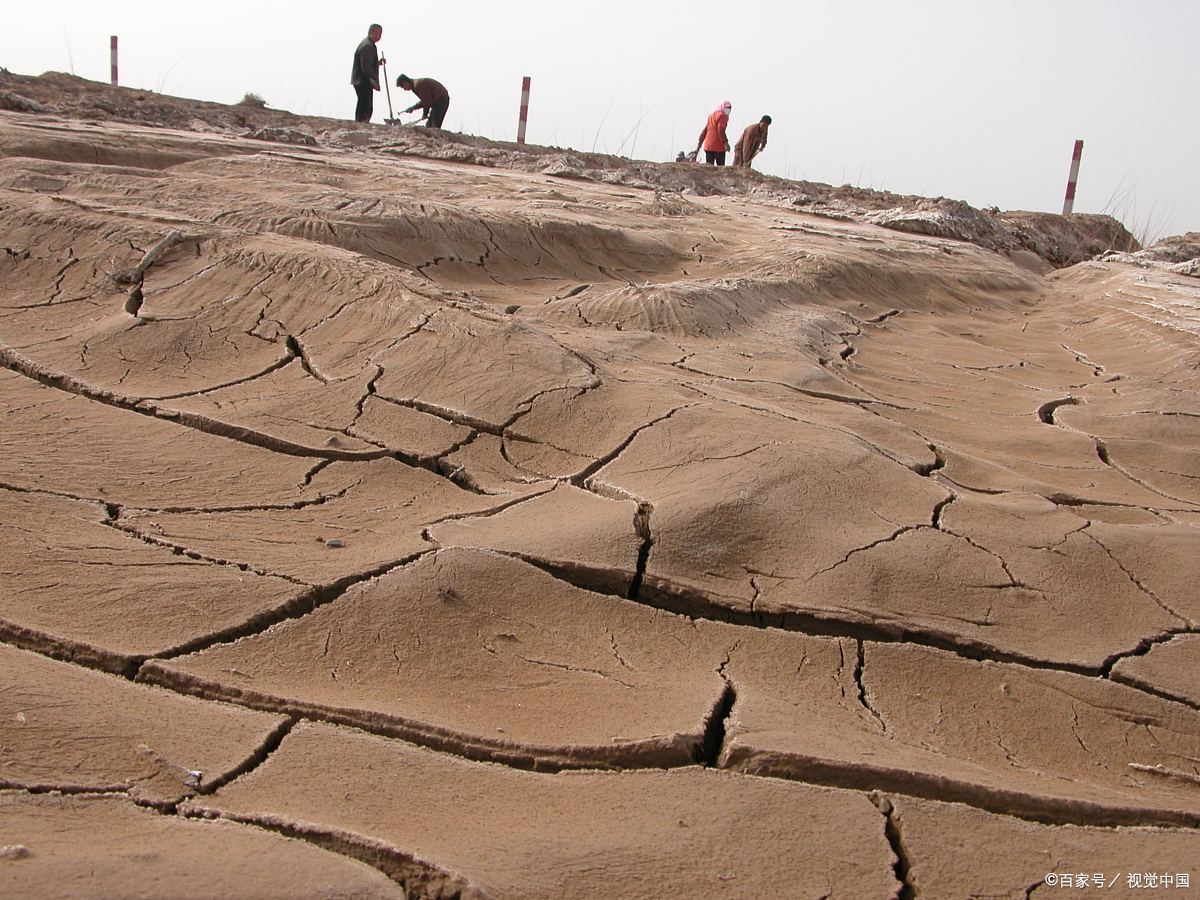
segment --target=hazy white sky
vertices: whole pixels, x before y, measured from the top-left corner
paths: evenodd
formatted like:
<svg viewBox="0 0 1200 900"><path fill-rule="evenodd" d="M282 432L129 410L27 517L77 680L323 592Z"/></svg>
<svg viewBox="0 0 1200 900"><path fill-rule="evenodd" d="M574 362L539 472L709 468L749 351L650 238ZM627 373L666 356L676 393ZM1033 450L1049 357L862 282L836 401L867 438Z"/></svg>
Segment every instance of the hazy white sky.
<svg viewBox="0 0 1200 900"><path fill-rule="evenodd" d="M794 178L964 199L976 205L1060 212L1073 141L1085 140L1076 212L1113 212L1135 232L1160 236L1200 229L1200 118L1195 115L1199 0L1055 0L765 0L573 3L568 0L463 0L434 4L299 0L285 3L212 0L202 3L44 0L7 16L0 37L0 66L27 75L55 69L106 82L109 34L120 35L122 84L189 97L233 103L249 90L264 96L271 106L305 114L352 118L355 97L348 81L352 50L372 21L381 22L395 108L410 106L412 96L393 87L396 74L438 77L452 93L447 128L502 139L515 139L521 76L533 76L529 141L662 160L693 147L708 113L722 100L732 100L731 140L765 112L774 118L769 145L755 163L762 171ZM376 123L387 114L383 93L376 102Z"/></svg>

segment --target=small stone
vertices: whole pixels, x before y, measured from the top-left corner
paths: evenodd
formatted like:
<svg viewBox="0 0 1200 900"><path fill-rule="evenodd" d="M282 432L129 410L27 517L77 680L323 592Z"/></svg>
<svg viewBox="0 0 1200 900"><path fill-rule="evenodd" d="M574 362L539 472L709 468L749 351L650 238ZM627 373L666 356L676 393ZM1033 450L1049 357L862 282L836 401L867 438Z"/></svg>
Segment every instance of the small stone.
<svg viewBox="0 0 1200 900"><path fill-rule="evenodd" d="M0 846L0 859L9 860L17 860L29 858L32 855L30 850L23 845L8 845L6 846Z"/></svg>
<svg viewBox="0 0 1200 900"><path fill-rule="evenodd" d="M335 538L331 538L325 542L327 547L332 549L343 548L345 545L343 541L339 539Z"/></svg>

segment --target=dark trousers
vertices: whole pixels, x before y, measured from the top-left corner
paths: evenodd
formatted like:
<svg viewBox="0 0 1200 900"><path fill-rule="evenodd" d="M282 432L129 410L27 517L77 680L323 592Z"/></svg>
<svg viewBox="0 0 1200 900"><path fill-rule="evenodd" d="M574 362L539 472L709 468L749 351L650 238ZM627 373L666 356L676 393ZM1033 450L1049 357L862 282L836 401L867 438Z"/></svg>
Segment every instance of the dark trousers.
<svg viewBox="0 0 1200 900"><path fill-rule="evenodd" d="M705 150L706 164L712 164L718 166L725 166L726 152L724 151L718 152Z"/></svg>
<svg viewBox="0 0 1200 900"><path fill-rule="evenodd" d="M428 127L439 128L441 127L449 105L449 96L435 103L431 109L429 114L427 123Z"/></svg>
<svg viewBox="0 0 1200 900"><path fill-rule="evenodd" d="M373 112L373 90L372 86L369 82L364 84L358 84L354 85L357 96L357 104L355 114L355 121L360 122L370 122Z"/></svg>

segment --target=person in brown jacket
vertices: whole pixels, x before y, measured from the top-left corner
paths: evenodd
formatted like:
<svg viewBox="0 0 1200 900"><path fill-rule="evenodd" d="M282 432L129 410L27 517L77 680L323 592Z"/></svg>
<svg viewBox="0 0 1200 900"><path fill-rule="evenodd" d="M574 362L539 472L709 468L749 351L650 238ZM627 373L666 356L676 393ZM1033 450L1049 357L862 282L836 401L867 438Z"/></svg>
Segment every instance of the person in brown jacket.
<svg viewBox="0 0 1200 900"><path fill-rule="evenodd" d="M744 167L749 168L753 159L767 144L768 130L772 120L769 115L764 115L759 122L748 126L743 132L735 148L733 166L738 167Z"/></svg>
<svg viewBox="0 0 1200 900"><path fill-rule="evenodd" d="M422 78L412 79L402 73L396 80L397 87L411 91L418 97L418 102L404 111L411 112L421 108L428 127L440 128L448 109L450 98L448 91L441 83L431 78Z"/></svg>

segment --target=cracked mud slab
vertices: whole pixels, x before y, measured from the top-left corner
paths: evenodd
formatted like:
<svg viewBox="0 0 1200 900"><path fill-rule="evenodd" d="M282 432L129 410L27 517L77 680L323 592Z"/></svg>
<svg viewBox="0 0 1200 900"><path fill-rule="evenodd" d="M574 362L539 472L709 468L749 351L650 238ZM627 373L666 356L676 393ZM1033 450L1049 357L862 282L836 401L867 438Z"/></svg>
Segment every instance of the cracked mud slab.
<svg viewBox="0 0 1200 900"><path fill-rule="evenodd" d="M1107 399L1062 411L1063 424L1099 438L1112 463L1161 495L1160 505L1167 505L1171 499L1177 504L1194 506L1200 502L1200 463L1194 450L1200 443L1200 414L1180 413L1189 406L1186 400L1163 411L1147 404L1148 397L1116 403Z"/></svg>
<svg viewBox="0 0 1200 900"><path fill-rule="evenodd" d="M5 453L0 454L0 482L27 489L48 491L143 508L231 506L289 502L302 496L304 476L316 460L284 455L195 430L164 419L157 419L50 388L7 370L0 370L0 395L6 407Z"/></svg>
<svg viewBox="0 0 1200 900"><path fill-rule="evenodd" d="M663 593L697 591L735 609L753 611L752 600L783 606L845 605L824 593L810 595L806 583L820 572L837 568L857 550L929 523L935 506L946 499L946 491L837 429L778 419L749 410L704 405L688 407L639 434L618 458L597 472L590 482L600 490L649 502L654 508L651 524L654 541L644 584Z"/></svg>
<svg viewBox="0 0 1200 900"><path fill-rule="evenodd" d="M201 414L215 421L225 422L320 452L336 450L365 454L387 448L384 444L348 432L358 417L358 403L367 395L369 374L335 383L323 383L305 372L300 361L294 359L282 368L247 383L171 401L171 408Z"/></svg>
<svg viewBox="0 0 1200 900"><path fill-rule="evenodd" d="M544 489L544 483L539 487L533 487L546 479L535 472L520 469L510 460L505 440L492 434L482 433L440 459L439 468L457 483L465 484L472 490L492 495L514 495Z"/></svg>
<svg viewBox="0 0 1200 900"><path fill-rule="evenodd" d="M594 384L594 375L585 362L534 330L507 322L498 322L452 310L438 314L424 328L407 339L398 348L377 358L384 371L375 388L380 397L401 402L414 402L467 424L477 423L496 429L506 426L530 401L545 392L570 388L582 388Z"/></svg>
<svg viewBox="0 0 1200 900"><path fill-rule="evenodd" d="M38 494L0 490L0 571L5 587L0 593L0 637L41 652L114 671L129 671L144 657L182 649L213 635L244 627L298 601L304 586L276 578L175 554L169 549L151 546L113 527L101 505Z"/></svg>
<svg viewBox="0 0 1200 900"><path fill-rule="evenodd" d="M608 382L584 393L552 392L534 401L529 412L511 427L510 434L518 440L509 441L506 447L507 457L525 469L546 477L563 478L582 473L619 452L638 431L661 419L673 410L695 402L696 396L665 384Z"/></svg>
<svg viewBox="0 0 1200 900"><path fill-rule="evenodd" d="M700 753L705 727L724 686L716 671L722 652L737 637L709 629L697 631L686 620L576 588L518 560L489 553L453 549L426 556L404 568L358 586L312 614L239 641L171 661L153 662L144 667L142 678L204 696L228 698L266 709L289 710L401 736L469 755L536 767L685 765Z"/></svg>
<svg viewBox="0 0 1200 900"><path fill-rule="evenodd" d="M1129 684L1147 687L1165 696L1177 698L1194 706L1200 707L1200 634L1186 634L1150 647L1145 655L1128 657L1117 662L1113 669L1114 678Z"/></svg>
<svg viewBox="0 0 1200 900"><path fill-rule="evenodd" d="M85 796L35 795L0 790L0 881L9 897L166 896L184 898L248 896L283 900L296 896L398 898L406 896L401 886L369 866L298 840L227 821L212 822L160 815L112 795Z"/></svg>
<svg viewBox="0 0 1200 900"><path fill-rule="evenodd" d="M236 820L277 824L287 833L333 833L350 844L372 842L456 874L469 896L528 897L615 895L858 897L890 895L897 888L880 815L864 794L754 779L696 768L632 773L526 773L456 759L330 726L300 725L263 768L212 796L188 804L187 809ZM337 758L336 768L318 762Z"/></svg>
<svg viewBox="0 0 1200 900"><path fill-rule="evenodd" d="M1086 889L1114 897L1186 896L1194 888L1195 860L1200 857L1200 834L1191 829L1128 828L1108 829L1070 825L1052 826L990 813L962 805L893 796L895 822L909 860L908 881L917 897L989 897L1022 900L1078 890L1047 883L1046 875L1071 873L1073 880L1086 873ZM1174 884L1156 889L1131 886L1130 875L1191 873L1191 887L1181 890ZM1092 881L1095 875L1103 875L1103 889Z"/></svg>
<svg viewBox="0 0 1200 900"><path fill-rule="evenodd" d="M467 440L473 432L469 427L451 422L437 416L370 396L364 402L361 413L349 428L351 434L373 444L382 445L420 457L435 457L449 452Z"/></svg>
<svg viewBox="0 0 1200 900"><path fill-rule="evenodd" d="M819 426L839 428L849 435L920 474L935 470L940 465L937 453L930 441L919 433L895 422L869 404L852 403L801 395L777 385L745 382L739 383L713 382L702 387L703 395L790 420L800 421Z"/></svg>
<svg viewBox="0 0 1200 900"><path fill-rule="evenodd" d="M738 690L720 764L737 770L855 787L912 793L1064 822L1197 825L1200 821L1200 781L1163 774L1157 767L1195 774L1195 749L1200 741L1200 712L1099 678L963 659L944 652L899 645L866 643L859 659L853 642L842 639L835 694L824 680L832 650L809 647L804 657L733 656L726 672ZM812 720L828 716L829 726L813 729ZM823 692L812 697L814 682Z"/></svg>
<svg viewBox="0 0 1200 900"><path fill-rule="evenodd" d="M117 791L143 802L171 803L200 791L211 790L245 767L283 723L281 717L186 697L0 645L0 670L5 688L0 695L0 719L3 723L3 737L0 741L0 787L73 792Z"/></svg>
<svg viewBox="0 0 1200 900"><path fill-rule="evenodd" d="M434 547L421 535L425 526L446 515L477 512L494 506L495 499L466 491L427 470L385 459L361 463L338 463L321 470L312 478L311 487L319 493L336 484L340 490L324 503L299 508L267 509L205 513L135 513L122 518L122 525L137 534L200 553L209 558L228 559L311 584L327 584L380 571ZM354 480L342 490L347 471ZM341 546L330 546L329 541L341 541Z"/></svg>
<svg viewBox="0 0 1200 900"><path fill-rule="evenodd" d="M1145 537L1121 526L1098 526L1039 497L1012 495L981 497L963 494L944 507L937 519L938 527L922 527L851 555L843 565L811 577L805 588L814 597L835 598L840 609L862 610L867 621L926 634L1027 659L1099 670L1110 656L1134 650L1139 642L1188 625L1179 610L1194 607L1191 596L1158 577L1148 559L1123 561L1107 547L1108 539L1142 547ZM1078 630L1079 620L1100 615L1110 626L1103 630ZM1200 535L1188 528L1176 539L1190 547ZM1146 579L1161 583L1161 593L1152 593ZM1161 527L1165 542L1172 528Z"/></svg>
<svg viewBox="0 0 1200 900"><path fill-rule="evenodd" d="M455 518L431 527L428 534L439 546L490 549L520 557L538 566L564 573L577 582L593 582L608 592L626 595L636 574L641 538L636 532L637 505L629 501L611 500L561 483L551 491L512 505L492 515Z"/></svg>

